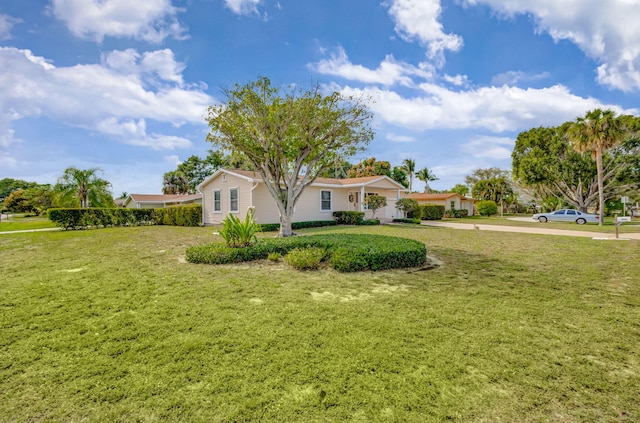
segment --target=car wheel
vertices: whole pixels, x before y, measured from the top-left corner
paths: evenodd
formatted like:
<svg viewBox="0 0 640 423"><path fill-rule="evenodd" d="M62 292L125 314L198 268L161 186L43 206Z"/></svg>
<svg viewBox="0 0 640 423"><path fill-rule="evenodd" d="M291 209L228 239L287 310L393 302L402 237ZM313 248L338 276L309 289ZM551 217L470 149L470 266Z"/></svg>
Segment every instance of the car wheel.
<svg viewBox="0 0 640 423"><path fill-rule="evenodd" d="M586 220L584 218L580 218L576 220L576 223L580 225L582 225L586 223Z"/></svg>
<svg viewBox="0 0 640 423"><path fill-rule="evenodd" d="M543 223L547 222L548 219L546 217L542 216L541 216L538 218L539 222Z"/></svg>

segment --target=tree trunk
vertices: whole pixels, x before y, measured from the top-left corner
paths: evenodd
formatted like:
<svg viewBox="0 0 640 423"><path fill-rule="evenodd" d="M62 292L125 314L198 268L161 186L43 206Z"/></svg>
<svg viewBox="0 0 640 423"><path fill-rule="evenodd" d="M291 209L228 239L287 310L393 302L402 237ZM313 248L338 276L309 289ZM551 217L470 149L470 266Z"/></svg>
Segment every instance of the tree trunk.
<svg viewBox="0 0 640 423"><path fill-rule="evenodd" d="M598 148L596 151L597 178L598 180L599 205L599 225L602 226L604 217L604 191L603 172L603 168L602 149Z"/></svg>

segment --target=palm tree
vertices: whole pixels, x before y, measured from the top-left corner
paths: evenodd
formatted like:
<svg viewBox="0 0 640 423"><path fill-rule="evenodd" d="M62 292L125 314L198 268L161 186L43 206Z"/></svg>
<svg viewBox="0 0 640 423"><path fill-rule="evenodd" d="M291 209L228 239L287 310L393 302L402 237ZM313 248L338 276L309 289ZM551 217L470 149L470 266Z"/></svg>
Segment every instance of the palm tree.
<svg viewBox="0 0 640 423"><path fill-rule="evenodd" d="M576 121L570 126L567 132L567 138L575 150L581 153L589 151L596 162L598 184L599 202L599 225L603 225L604 209L603 154L608 150L612 148L621 142L625 135L625 130L621 120L616 117L614 112L609 109L604 111L600 109L595 109L586 113L585 117L578 117Z"/></svg>
<svg viewBox="0 0 640 423"><path fill-rule="evenodd" d="M426 167L421 170L415 173L415 176L420 180L424 182L425 182L425 192L428 193L430 192L429 182L438 180L440 178L438 178L434 175L432 171L431 171Z"/></svg>
<svg viewBox="0 0 640 423"><path fill-rule="evenodd" d="M113 201L110 191L111 184L107 181L98 177L97 173L103 171L98 168L94 168L83 170L73 167L68 167L59 179L54 189L58 197L58 202L62 205L74 206L83 208L92 207L103 207L112 205Z"/></svg>
<svg viewBox="0 0 640 423"><path fill-rule="evenodd" d="M406 172L409 176L409 190L413 192L413 187L412 189L413 184L415 169L415 161L411 159L405 159L402 164L401 169Z"/></svg>
<svg viewBox="0 0 640 423"><path fill-rule="evenodd" d="M162 190L163 194L188 194L190 189L189 185L189 181L183 173L179 171L171 171L163 174L163 186Z"/></svg>

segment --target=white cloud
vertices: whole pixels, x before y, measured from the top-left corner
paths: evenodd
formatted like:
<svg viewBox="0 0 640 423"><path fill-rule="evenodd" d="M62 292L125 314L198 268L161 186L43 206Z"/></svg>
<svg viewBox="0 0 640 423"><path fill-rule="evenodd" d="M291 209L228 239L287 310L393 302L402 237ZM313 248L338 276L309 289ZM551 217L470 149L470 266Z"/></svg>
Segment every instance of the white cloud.
<svg viewBox="0 0 640 423"><path fill-rule="evenodd" d="M428 48L428 57L435 60L438 65L442 65L444 61L443 53L448 50L453 51L458 51L463 45L463 41L461 37L457 35L444 33L442 24L439 21L441 10L440 0L390 0L387 5L389 6L389 14L395 22L395 30L404 40L411 41L417 39L420 43Z"/></svg>
<svg viewBox="0 0 640 423"><path fill-rule="evenodd" d="M416 138L412 136L406 135L401 135L393 133L387 133L384 137L390 141L397 143L411 143L416 141Z"/></svg>
<svg viewBox="0 0 640 423"><path fill-rule="evenodd" d="M586 111L598 107L611 108L621 113L620 107L605 105L594 99L581 97L571 94L567 88L560 85L539 89L523 89L515 87L485 87L472 90L455 91L430 83L420 85L422 92L416 97L403 97L398 92L371 87L361 89L349 87L332 87L348 95L369 97L374 101L369 105L376 117L386 123L409 129L421 131L435 129L478 129L495 133L522 130L541 125L557 125L583 115Z"/></svg>
<svg viewBox="0 0 640 423"><path fill-rule="evenodd" d="M636 0L566 0L562 1L552 0L466 0L466 4L486 4L500 13L510 16L517 14L531 14L535 19L538 31L547 33L555 40L568 40L574 43L590 57L601 63L597 72L597 79L602 84L625 91L633 91L640 90L640 24L640 6Z"/></svg>
<svg viewBox="0 0 640 423"><path fill-rule="evenodd" d="M503 137L477 136L472 139L460 147L461 152L467 155L482 159L484 158L494 160L510 159L515 141L511 138Z"/></svg>
<svg viewBox="0 0 640 423"><path fill-rule="evenodd" d="M548 72L544 72L537 74L528 74L524 72L520 71L511 71L496 75L492 79L490 84L499 86L506 85L517 85L522 82L524 83L546 79L550 77L550 75Z"/></svg>
<svg viewBox="0 0 640 423"><path fill-rule="evenodd" d="M261 0L225 0L226 7L228 7L232 12L236 14L243 15L257 14L258 12L257 6L261 3Z"/></svg>
<svg viewBox="0 0 640 423"><path fill-rule="evenodd" d="M55 17L65 22L69 30L78 37L93 39L98 42L102 42L105 36L118 37L129 37L155 43L159 43L169 36L179 39L184 38L185 29L179 23L176 16L179 10L172 5L170 0L146 0L142 1L120 0L53 0L53 13Z"/></svg>
<svg viewBox="0 0 640 423"><path fill-rule="evenodd" d="M11 32L15 24L22 22L22 20L14 18L8 15L4 14L0 14L0 41L7 40L11 39Z"/></svg>
<svg viewBox="0 0 640 423"><path fill-rule="evenodd" d="M214 103L214 99L200 89L182 87L181 67L172 61L172 54L166 50L141 54L133 50L110 53L103 58L104 64L77 65L70 67L55 67L42 57L35 56L28 50L20 50L9 47L0 47L0 61L7 65L0 72L0 133L3 145L8 145L12 138L11 122L30 116L43 116L73 126L92 130L109 135L125 143L145 146L157 149L183 148L192 144L189 140L157 133L147 134L146 125L149 120L159 123L169 123L176 127L189 123L205 125L203 117L208 106ZM159 78L164 84L157 84Z"/></svg>
<svg viewBox="0 0 640 423"><path fill-rule="evenodd" d="M337 76L349 80L373 84L380 84L388 86L398 84L406 86L414 86L412 77L418 77L424 79L432 78L434 74L434 70L429 64L422 64L418 67L402 62L396 61L392 55L387 55L378 68L374 70L369 69L361 65L355 65L350 62L346 53L342 47L339 47L331 54L329 59L322 60L318 63L310 64L308 67L314 71L323 74Z"/></svg>

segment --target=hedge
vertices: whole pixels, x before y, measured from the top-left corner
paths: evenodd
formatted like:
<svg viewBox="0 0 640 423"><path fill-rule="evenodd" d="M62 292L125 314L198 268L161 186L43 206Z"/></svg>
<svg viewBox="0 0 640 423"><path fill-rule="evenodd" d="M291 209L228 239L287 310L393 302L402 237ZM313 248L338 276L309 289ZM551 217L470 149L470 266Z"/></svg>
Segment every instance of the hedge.
<svg viewBox="0 0 640 423"><path fill-rule="evenodd" d="M394 218L393 221L395 223L403 223L420 224L421 220L417 218Z"/></svg>
<svg viewBox="0 0 640 423"><path fill-rule="evenodd" d="M157 225L192 226L200 225L202 209L200 205L189 205L185 206L174 206L162 209L136 209L114 208L54 208L48 210L48 219L65 229L74 229L121 226Z"/></svg>
<svg viewBox="0 0 640 423"><path fill-rule="evenodd" d="M445 213L445 206L441 205L425 205L421 206L422 216L422 220L441 220Z"/></svg>
<svg viewBox="0 0 640 423"><path fill-rule="evenodd" d="M426 248L423 243L405 238L363 234L323 234L305 236L269 239L262 239L253 246L240 248L229 248L223 243L215 243L189 247L186 253L186 260L193 263L224 264L266 259L270 253L277 253L283 255L294 249L301 249L313 247L327 250L328 262L329 266L340 272L350 272L368 270L376 271L397 268L417 267L423 265L426 260Z"/></svg>
<svg viewBox="0 0 640 423"><path fill-rule="evenodd" d="M292 222L292 229L296 230L297 229L312 228L317 227L334 226L339 223L335 220L326 220L322 221L314 221ZM279 231L280 227L280 223L271 223L267 224L260 224L261 230L262 232L266 232Z"/></svg>
<svg viewBox="0 0 640 423"><path fill-rule="evenodd" d="M333 213L333 215L339 224L350 225L356 225L360 224L364 219L365 213L356 211L337 211Z"/></svg>

